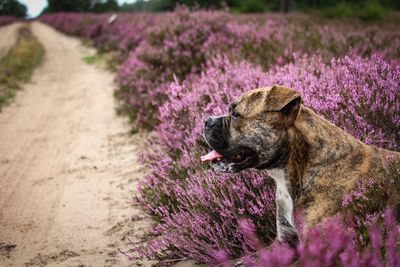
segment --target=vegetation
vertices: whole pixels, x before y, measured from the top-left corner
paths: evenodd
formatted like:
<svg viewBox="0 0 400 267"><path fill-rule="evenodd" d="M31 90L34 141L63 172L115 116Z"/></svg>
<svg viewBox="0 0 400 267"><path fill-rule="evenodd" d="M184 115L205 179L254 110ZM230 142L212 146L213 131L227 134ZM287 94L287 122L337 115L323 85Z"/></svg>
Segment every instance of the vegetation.
<svg viewBox="0 0 400 267"><path fill-rule="evenodd" d="M137 129L152 129L153 133L142 159L151 172L141 181L136 201L155 222L145 246L135 246L134 257L162 260L166 264L182 258L188 258L209 264L213 264L259 251L259 260L248 258L247 266L287 266L295 259L299 259L297 266L364 266L373 261L375 266L398 266L400 257L400 237L399 224L386 209L387 195L382 184L368 176L342 199L343 210L352 214L353 225L336 221L319 228L311 229L307 238L295 250L280 246L267 250L263 248L273 242L276 233L275 222L274 184L265 172L247 171L235 174L218 174L198 159L208 149L202 137L205 116L227 113L227 104L246 90L276 84L292 87L302 93L304 103L332 122L366 143L394 150L400 150L400 104L399 100L400 90L400 31L396 22L386 21L366 24L357 20L326 20L316 16L292 15L233 15L224 11L190 11L182 7L173 12L157 14L141 13L120 14L113 24L106 23L110 15L65 14L45 15L42 20L65 32L85 38L101 51L115 53L120 64L117 75L117 95ZM389 162L387 178L396 182L389 187L399 187L400 171L398 162Z"/></svg>
<svg viewBox="0 0 400 267"><path fill-rule="evenodd" d="M147 11L154 12L174 10L177 5L184 5L191 9L204 8L213 8L219 9L227 7L237 13L245 13L254 12L258 13L268 11L282 11L286 12L293 11L313 11L329 17L334 17L357 16L369 20L382 18L383 14L389 9L400 9L400 5L399 1L393 0L340 0L328 0L324 1L318 0L251 0L247 1L235 0L220 0L214 1L208 0L204 1L184 0L139 0L130 4L124 4L120 7L120 11Z"/></svg>
<svg viewBox="0 0 400 267"><path fill-rule="evenodd" d="M19 29L17 42L10 50L0 61L0 109L14 98L17 90L20 89L22 83L29 81L30 78L33 71L41 62L44 54L44 50L42 46L32 34L29 28L24 26Z"/></svg>
<svg viewBox="0 0 400 267"><path fill-rule="evenodd" d="M72 12L94 12L99 13L103 12L118 11L119 7L116 0L48 0L48 5L43 12L44 13L61 12L59 11Z"/></svg>
<svg viewBox="0 0 400 267"><path fill-rule="evenodd" d="M11 16L0 16L0 26L4 26L5 25L10 24L19 20L17 17Z"/></svg>
<svg viewBox="0 0 400 267"><path fill-rule="evenodd" d="M97 13L114 11L131 12L154 12L171 11L180 5L185 6L192 10L201 9L224 9L228 8L235 13L260 13L268 11L281 11L285 12L294 11L301 11L314 12L327 17L335 17L339 18L348 17L358 17L364 20L372 20L381 19L387 14L389 10L400 9L400 2L395 0L324 0L257 0L204 0L200 1L194 0L139 0L129 4L125 3L119 6L116 0L48 0L48 6L43 13L62 12L60 11L73 12L93 12ZM3 0L5 1L16 2L15 0Z"/></svg>
<svg viewBox="0 0 400 267"><path fill-rule="evenodd" d="M357 17L365 21L370 21L383 19L389 13L389 9L380 4L378 1L368 1L360 5L357 5L345 2L340 3L334 6L330 7L323 8L320 12L321 15L331 18L344 18Z"/></svg>
<svg viewBox="0 0 400 267"><path fill-rule="evenodd" d="M26 17L27 8L26 7L24 4L22 4L16 0L0 0L0 16L7 16L22 17Z"/></svg>

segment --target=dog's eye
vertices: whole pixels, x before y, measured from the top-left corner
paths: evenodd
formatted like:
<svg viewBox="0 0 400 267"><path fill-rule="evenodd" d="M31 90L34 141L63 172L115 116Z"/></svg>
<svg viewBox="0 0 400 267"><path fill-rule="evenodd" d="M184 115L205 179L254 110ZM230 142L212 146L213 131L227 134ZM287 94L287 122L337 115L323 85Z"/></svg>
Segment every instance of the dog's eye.
<svg viewBox="0 0 400 267"><path fill-rule="evenodd" d="M235 111L234 110L231 114L231 118L235 120L240 118L242 116L240 114Z"/></svg>

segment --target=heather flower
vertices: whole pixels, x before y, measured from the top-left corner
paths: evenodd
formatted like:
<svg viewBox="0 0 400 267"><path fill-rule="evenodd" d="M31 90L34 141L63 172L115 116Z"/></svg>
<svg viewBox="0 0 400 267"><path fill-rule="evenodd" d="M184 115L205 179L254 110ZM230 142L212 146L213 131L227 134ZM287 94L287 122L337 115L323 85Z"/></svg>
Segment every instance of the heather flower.
<svg viewBox="0 0 400 267"><path fill-rule="evenodd" d="M234 258L255 250L258 246L254 238L245 238L247 229L254 228L257 237L266 245L270 244L275 233L274 202L273 182L262 172L244 172L237 174L219 174L207 169L199 161L199 156L206 151L202 135L203 120L209 115L226 113L228 104L246 90L278 83L300 90L306 104L341 127L351 129L356 136L368 142L383 146L390 144L397 145L392 135L379 134L379 138L374 138L368 127L354 127L354 125L366 125L366 122L374 123L374 128L389 133L396 122L396 116L378 124L370 119L371 113L392 114L398 109L394 95L399 91L395 81L399 81L397 68L389 64L378 55L374 55L369 59L363 59L355 55L325 63L321 58L303 56L289 64L265 73L262 69L247 62L233 63L225 57L219 57L212 61L207 62L207 71L182 83L177 80L167 88L168 101L159 108L159 124L156 128L155 138L148 145L157 151L147 153L145 157L152 171L141 184L139 202L159 221L157 234L155 238L157 246L166 258L179 255L210 263L215 260L212 252L202 253L201 251L224 251ZM368 226L375 222L375 210L384 209L381 202L374 204L368 204L369 210L359 208L371 198L383 199L386 195L382 185L366 178L353 193L345 197L343 204L347 209L354 204L354 210L361 212L370 211L363 217L356 215L356 225L365 230L356 233L368 243ZM306 251L313 257L325 252L325 241L322 236L315 234L315 238L321 241L310 244ZM338 248L327 254L327 262L336 257ZM339 235L331 245L339 248L343 241ZM362 188L374 188L374 197L365 194ZM242 218L251 218L251 227L244 227ZM190 226L193 220L197 221L200 229ZM351 111L351 115L341 110L344 105ZM218 227L225 224L230 225L223 230ZM198 221L198 215L209 220ZM391 106L375 104L390 102ZM368 110L367 105L374 107L374 111ZM181 223L173 222L178 217ZM205 238L210 243L201 243ZM370 88L378 92L369 93ZM151 258L155 254L145 254ZM370 62L376 63L372 68ZM168 162L164 167L159 165Z"/></svg>
<svg viewBox="0 0 400 267"><path fill-rule="evenodd" d="M202 137L203 121L208 115L226 114L228 104L245 91L274 84L281 84L299 90L305 104L330 121L366 143L394 150L400 150L400 102L399 25L388 25L384 28L348 23L326 23L307 16L234 16L226 12L208 11L189 12L182 9L163 14L120 14L115 23L107 24L108 15L63 13L46 15L40 18L65 33L84 37L103 52L116 52L117 58L125 60L118 70L117 78L118 86L117 95L138 127L154 129L153 137L148 140L148 150L143 154L142 161L151 171L140 183L136 201L154 220L147 246L135 247L139 254L133 256L161 260L188 258L210 264L219 263L226 265L228 258L244 257L243 262L250 266L286 266L294 262L299 266L399 266L399 227L390 211L384 212L387 195L385 185L372 177L366 177L342 200L343 209L353 214L347 226L339 218L310 230L296 250L277 243L271 244L275 238L275 218L274 185L265 172L248 171L236 174L219 174L200 163L199 156L208 149ZM388 159L388 180L400 190L400 164Z"/></svg>
<svg viewBox="0 0 400 267"><path fill-rule="evenodd" d="M2 26L13 23L19 20L18 18L11 16L0 16L0 26Z"/></svg>
<svg viewBox="0 0 400 267"><path fill-rule="evenodd" d="M243 262L248 266L288 266L292 264L295 266L398 266L400 255L400 236L399 227L393 217L393 213L391 209L387 209L385 213L385 219L386 221L384 225L371 225L368 233L371 241L371 245L367 247L359 247L354 239L356 228L349 228L343 224L339 218L334 218L321 225L311 228L308 233L306 239L293 249L286 246L285 244L275 243L267 249L259 250L255 255L254 253L243 258Z"/></svg>
<svg viewBox="0 0 400 267"><path fill-rule="evenodd" d="M119 69L117 79L119 86L117 94L124 104L124 109L135 122L137 126L151 129L158 124L158 107L167 101L167 87L175 75L180 82L208 68L206 62L217 56L225 55L232 60L246 60L261 66L266 70L274 67L283 65L294 60L293 53L305 54L312 53L320 56L320 60L326 63L333 57L342 56L352 52L362 57L368 57L375 53L387 60L387 64L394 65L399 58L398 48L400 44L400 35L397 25L388 24L385 28L355 23L351 25L339 22L329 23L307 16L291 16L287 17L270 15L250 17L245 15L235 16L223 11L201 11L191 12L181 8L172 13L156 14L139 13L131 14L119 14L117 19L113 24L108 23L109 14L60 13L44 15L40 19L69 34L81 36L88 40L102 52L116 52L115 61L125 60ZM369 127L369 131L377 130ZM376 114L377 118L383 114ZM378 132L376 136L383 134Z"/></svg>

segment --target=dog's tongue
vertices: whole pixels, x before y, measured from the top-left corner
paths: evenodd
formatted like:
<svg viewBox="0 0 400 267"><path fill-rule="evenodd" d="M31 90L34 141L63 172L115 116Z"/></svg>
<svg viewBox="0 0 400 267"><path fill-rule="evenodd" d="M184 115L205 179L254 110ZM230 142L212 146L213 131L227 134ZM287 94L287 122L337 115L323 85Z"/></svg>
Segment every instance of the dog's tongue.
<svg viewBox="0 0 400 267"><path fill-rule="evenodd" d="M206 155L202 156L201 157L201 161L204 162L211 161L218 158L223 158L223 156L214 150L212 151Z"/></svg>

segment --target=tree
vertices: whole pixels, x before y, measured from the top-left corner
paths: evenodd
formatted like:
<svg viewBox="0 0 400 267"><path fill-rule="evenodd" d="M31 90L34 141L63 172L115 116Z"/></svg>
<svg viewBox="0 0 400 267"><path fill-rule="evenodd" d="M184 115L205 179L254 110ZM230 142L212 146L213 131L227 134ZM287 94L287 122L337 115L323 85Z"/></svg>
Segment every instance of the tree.
<svg viewBox="0 0 400 267"><path fill-rule="evenodd" d="M99 12L118 11L119 7L116 0L48 0L48 5L44 12L44 13L59 12Z"/></svg>
<svg viewBox="0 0 400 267"><path fill-rule="evenodd" d="M70 12L89 12L91 8L92 1L90 0L48 0L48 5L46 9L46 12L59 12L63 11Z"/></svg>
<svg viewBox="0 0 400 267"><path fill-rule="evenodd" d="M292 1L288 0L281 0L280 3L280 8L281 12L283 12L287 13L289 11L290 3Z"/></svg>
<svg viewBox="0 0 400 267"><path fill-rule="evenodd" d="M26 6L22 4L15 0L0 0L0 15L6 16L25 17L26 17L26 14L27 10Z"/></svg>
<svg viewBox="0 0 400 267"><path fill-rule="evenodd" d="M118 2L117 4L116 0L108 0L104 2L102 1L98 1L95 3L94 4L92 10L94 12L103 12L118 11L119 9Z"/></svg>

